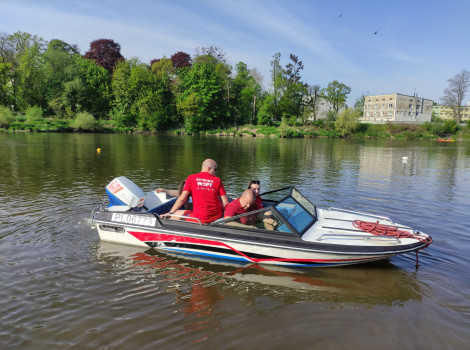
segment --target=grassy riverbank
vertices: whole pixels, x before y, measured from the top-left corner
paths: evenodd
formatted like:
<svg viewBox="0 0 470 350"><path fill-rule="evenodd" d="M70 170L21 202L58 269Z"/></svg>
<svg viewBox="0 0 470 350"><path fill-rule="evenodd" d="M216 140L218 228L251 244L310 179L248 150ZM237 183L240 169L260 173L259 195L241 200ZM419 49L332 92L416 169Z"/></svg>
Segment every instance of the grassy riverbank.
<svg viewBox="0 0 470 350"><path fill-rule="evenodd" d="M470 130L468 125L458 126L452 122L437 121L418 125L410 124L358 124L356 129L344 137L358 139L380 138L385 139L421 139L450 138L458 140L470 140ZM245 125L201 131L196 134L203 135L242 137L273 137L290 138L319 137L340 138L340 133L334 122L321 121L304 125L290 125L282 123L271 126ZM133 128L117 127L112 121L100 120L88 125L77 125L74 119L43 118L36 120L29 120L25 118L16 118L0 129L1 132L85 132L108 133L152 133L156 134L160 132L150 132ZM162 132L177 135L189 134L183 129L175 129Z"/></svg>

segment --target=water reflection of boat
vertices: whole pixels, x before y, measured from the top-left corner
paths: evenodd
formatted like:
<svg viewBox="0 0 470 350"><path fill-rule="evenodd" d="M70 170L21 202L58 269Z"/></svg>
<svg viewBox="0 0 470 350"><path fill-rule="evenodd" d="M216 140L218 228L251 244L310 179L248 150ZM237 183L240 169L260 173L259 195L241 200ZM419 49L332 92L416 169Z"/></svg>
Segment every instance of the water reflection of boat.
<svg viewBox="0 0 470 350"><path fill-rule="evenodd" d="M349 265L386 259L401 254L417 251L428 246L432 242L430 237L409 227L394 222L387 217L335 208L325 209L318 208L292 186L266 193L263 197L264 208L224 220L218 220L210 224L203 224L181 220L164 219L161 215L169 211L176 198L158 198L151 191L146 195L133 183L124 176L112 181L106 188L111 204L106 208L100 207L93 212L92 218L101 240L163 250L245 262L290 266L334 266Z"/></svg>
<svg viewBox="0 0 470 350"><path fill-rule="evenodd" d="M286 267L273 265L263 265L251 263L245 264L232 263L222 260L206 259L191 255L183 257L166 252L156 251L151 249L143 252L138 248L105 242L100 242L98 249L98 259L108 264L113 264L116 269L125 267L127 272L130 266L135 269L144 269L159 276L159 283L167 284L168 288L173 291L179 290L179 294L191 291L186 300L205 300L203 295L210 295L210 300L216 300L221 298L220 294L240 291L253 293L259 295L283 297L287 296L292 297L294 302L311 300L331 303L346 302L365 304L391 304L420 298L420 288L413 274L397 268L387 261L374 263L358 268L352 266L325 270ZM197 308L196 304L190 308Z"/></svg>

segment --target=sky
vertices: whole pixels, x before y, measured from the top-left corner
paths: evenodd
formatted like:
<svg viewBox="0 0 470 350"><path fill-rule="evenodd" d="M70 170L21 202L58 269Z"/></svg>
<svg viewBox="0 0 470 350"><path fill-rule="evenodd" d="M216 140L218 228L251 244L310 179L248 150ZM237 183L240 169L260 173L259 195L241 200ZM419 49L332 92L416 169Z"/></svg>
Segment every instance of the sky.
<svg viewBox="0 0 470 350"><path fill-rule="evenodd" d="M335 80L350 87L351 91L347 103L352 106L361 95L369 95L399 93L409 95L416 93L421 97L439 102L450 79L463 70L470 70L470 0L452 0L433 2L426 0L248 0L78 0L0 0L0 32L12 34L18 31L34 34L46 40L59 39L70 44L77 44L82 54L88 50L91 42L103 38L113 40L121 45L121 54L127 59L136 57L144 63L182 51L194 56L197 48L216 46L224 52L228 63L234 66L240 61L246 63L249 69L255 68L263 77L263 87L269 91L271 87L271 62L275 53L280 53L282 67L290 63L289 54L294 54L305 65L300 75L303 82L323 88ZM470 100L470 92L465 98Z"/></svg>

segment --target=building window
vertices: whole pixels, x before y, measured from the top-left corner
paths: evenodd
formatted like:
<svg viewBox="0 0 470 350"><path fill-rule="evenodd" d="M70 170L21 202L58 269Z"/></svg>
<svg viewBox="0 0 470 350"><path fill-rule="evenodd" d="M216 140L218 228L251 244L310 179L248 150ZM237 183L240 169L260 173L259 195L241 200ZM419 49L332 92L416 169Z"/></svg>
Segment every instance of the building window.
<svg viewBox="0 0 470 350"><path fill-rule="evenodd" d="M391 108L393 108L393 104L391 102L388 107Z"/></svg>
<svg viewBox="0 0 470 350"><path fill-rule="evenodd" d="M393 112L392 111L388 111L388 115L391 116L393 116Z"/></svg>
<svg viewBox="0 0 470 350"><path fill-rule="evenodd" d="M382 110L380 113L380 116L384 116L384 112Z"/></svg>
<svg viewBox="0 0 470 350"><path fill-rule="evenodd" d="M370 117L370 112L366 112L366 116L369 117Z"/></svg>
<svg viewBox="0 0 470 350"><path fill-rule="evenodd" d="M373 112L375 113L372 115L377 116L377 112Z"/></svg>
<svg viewBox="0 0 470 350"><path fill-rule="evenodd" d="M382 104L382 109L385 109L385 104Z"/></svg>
<svg viewBox="0 0 470 350"><path fill-rule="evenodd" d="M409 108L412 109L413 109L413 104L409 104Z"/></svg>

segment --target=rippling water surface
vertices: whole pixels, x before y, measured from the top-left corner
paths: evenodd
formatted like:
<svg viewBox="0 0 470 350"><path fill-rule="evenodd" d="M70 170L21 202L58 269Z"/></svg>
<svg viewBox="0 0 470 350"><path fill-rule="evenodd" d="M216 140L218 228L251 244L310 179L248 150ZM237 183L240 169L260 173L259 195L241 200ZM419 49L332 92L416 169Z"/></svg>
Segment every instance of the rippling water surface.
<svg viewBox="0 0 470 350"><path fill-rule="evenodd" d="M244 348L357 349L466 349L470 340L470 143L441 144L433 141L358 141L346 140L143 136L127 135L31 134L0 135L0 255L1 273L0 306L0 349L102 349L209 348L232 349ZM240 265L167 254L160 252L100 242L96 231L91 229L90 213L93 207L105 199L104 187L115 177L125 175L146 191L161 187L173 188L190 173L198 172L205 157L218 160L219 174L229 192L240 193L251 179L261 179L263 191L291 184L297 187L313 202L322 207L340 207L382 214L433 235L434 244L419 254L420 267L416 268L413 254L393 258L389 261L342 268L293 269L258 265Z"/></svg>

